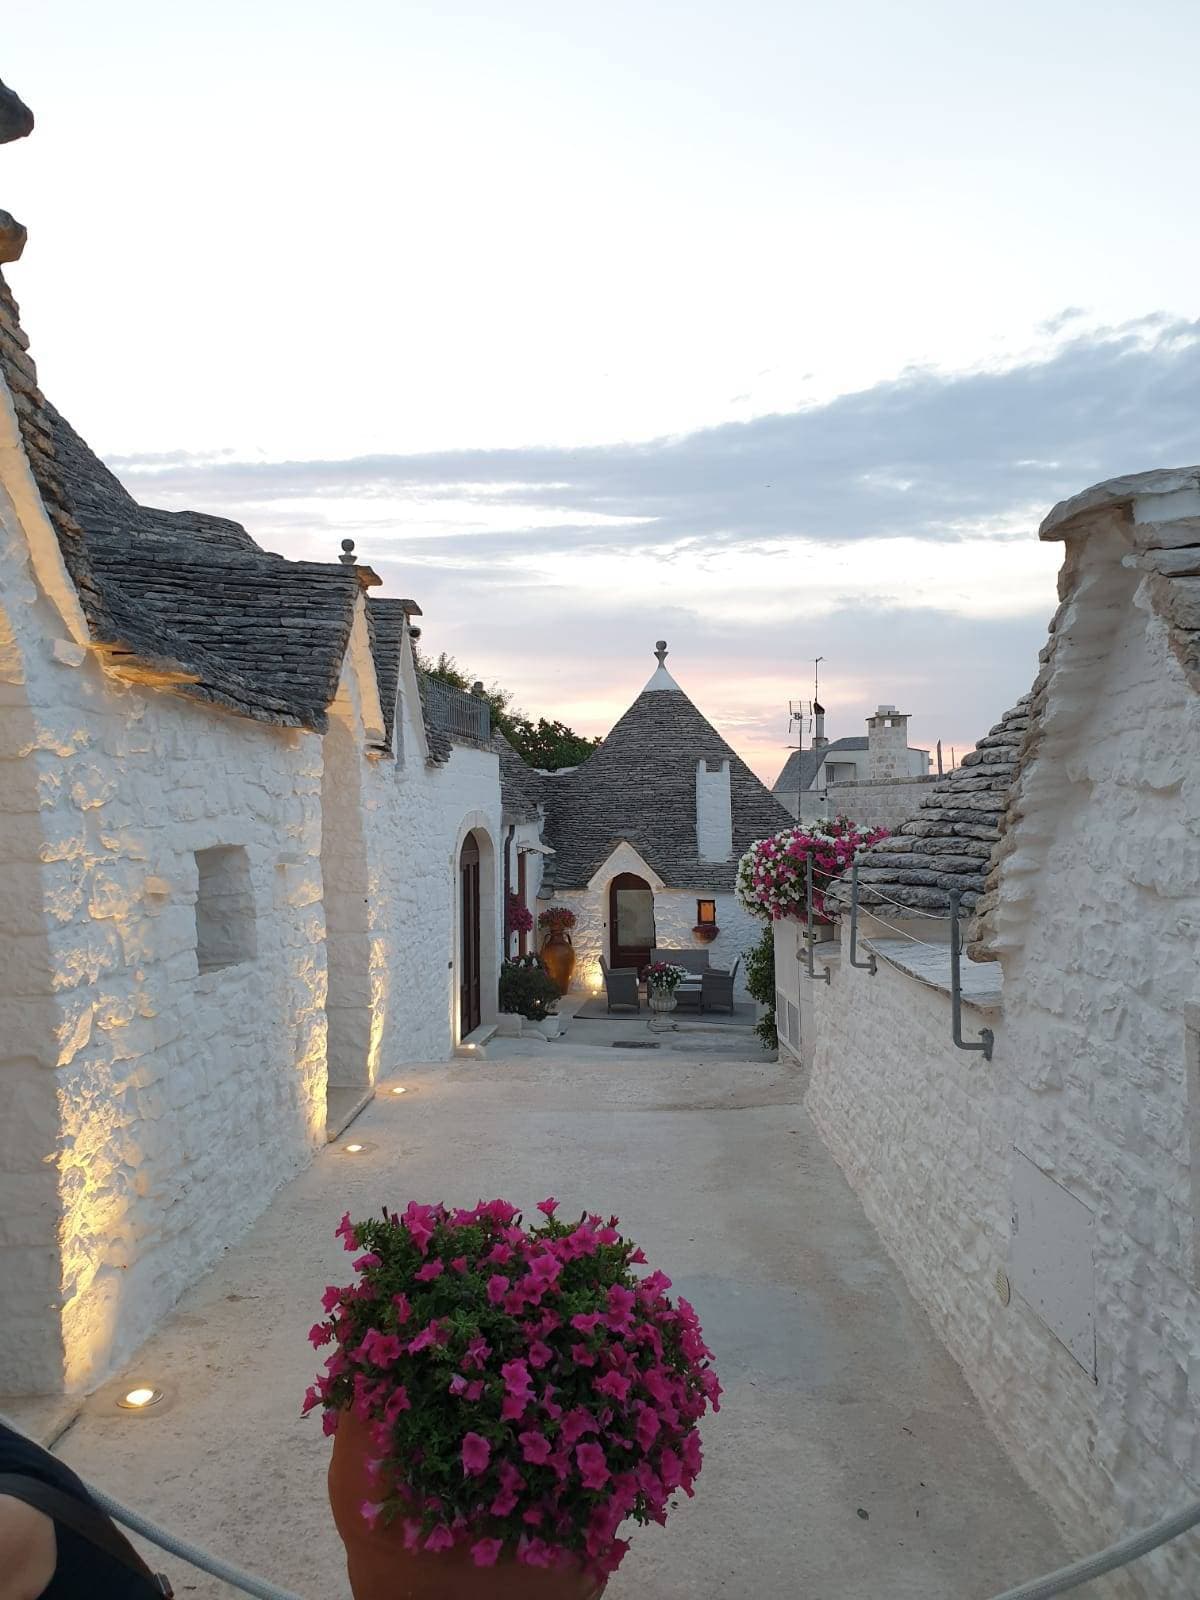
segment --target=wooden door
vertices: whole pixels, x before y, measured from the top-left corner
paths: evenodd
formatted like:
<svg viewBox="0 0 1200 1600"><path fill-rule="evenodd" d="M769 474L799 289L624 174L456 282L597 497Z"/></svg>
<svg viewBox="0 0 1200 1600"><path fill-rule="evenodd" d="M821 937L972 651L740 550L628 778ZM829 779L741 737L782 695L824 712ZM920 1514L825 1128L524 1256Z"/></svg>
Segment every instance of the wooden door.
<svg viewBox="0 0 1200 1600"><path fill-rule="evenodd" d="M653 891L645 880L635 874L622 873L613 878L610 887L609 925L611 955L610 964L613 969L634 968L639 972L650 962L655 939Z"/></svg>
<svg viewBox="0 0 1200 1600"><path fill-rule="evenodd" d="M481 1024L480 904L480 855L478 845L472 836L464 842L460 858L461 941L460 964L460 1038L464 1038Z"/></svg>

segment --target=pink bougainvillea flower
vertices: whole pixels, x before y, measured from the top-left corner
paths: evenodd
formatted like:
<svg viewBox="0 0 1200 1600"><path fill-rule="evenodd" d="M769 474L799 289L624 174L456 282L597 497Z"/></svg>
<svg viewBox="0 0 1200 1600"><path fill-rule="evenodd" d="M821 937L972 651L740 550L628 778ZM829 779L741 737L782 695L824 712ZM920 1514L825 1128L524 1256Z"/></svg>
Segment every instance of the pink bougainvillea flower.
<svg viewBox="0 0 1200 1600"><path fill-rule="evenodd" d="M476 1566L483 1567L489 1567L495 1565L503 1547L503 1541L498 1538L481 1538L470 1547L473 1561Z"/></svg>
<svg viewBox="0 0 1200 1600"><path fill-rule="evenodd" d="M433 1281L442 1275L445 1265L439 1260L435 1259L423 1265L415 1274L416 1281L421 1282Z"/></svg>
<svg viewBox="0 0 1200 1600"><path fill-rule="evenodd" d="M537 1209L548 1217L552 1217L558 1208L558 1201L553 1197L550 1197L538 1203Z"/></svg>
<svg viewBox="0 0 1200 1600"><path fill-rule="evenodd" d="M463 1438L461 1452L463 1470L465 1475L478 1475L485 1471L489 1463L491 1455L491 1444L487 1439L475 1432L468 1432Z"/></svg>

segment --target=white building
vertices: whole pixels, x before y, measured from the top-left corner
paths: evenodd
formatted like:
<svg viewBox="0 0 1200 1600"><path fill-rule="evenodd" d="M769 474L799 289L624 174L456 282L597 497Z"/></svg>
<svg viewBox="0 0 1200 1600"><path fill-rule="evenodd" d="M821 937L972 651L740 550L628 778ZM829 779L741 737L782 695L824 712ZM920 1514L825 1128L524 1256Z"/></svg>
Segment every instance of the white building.
<svg viewBox="0 0 1200 1600"><path fill-rule="evenodd" d="M574 987L596 993L602 986L601 957L613 967L643 967L654 948L707 949L712 967L730 970L761 934L761 925L741 908L734 893L738 860L753 841L789 825L792 819L700 712L665 667L666 645L661 640L655 652L660 663L641 693L590 758L578 768L540 775L546 840L552 848L541 884L541 902L566 905L576 914ZM744 999L744 961L738 975L738 996Z"/></svg>
<svg viewBox="0 0 1200 1600"><path fill-rule="evenodd" d="M912 785L930 781L930 752L908 746L908 713L900 713L893 705L881 705L867 720L868 734L829 741L824 732L825 708L814 702L814 734L811 748L792 750L772 791L794 818L805 824L841 815L864 826L894 826L911 812L921 798Z"/></svg>
<svg viewBox="0 0 1200 1600"><path fill-rule="evenodd" d="M15 304L0 278L0 1302L0 1393L86 1389L137 1347L178 1296L255 1217L271 1195L401 1062L444 1058L495 1015L503 865L501 778L484 702L417 679L411 641L412 602L368 598L376 577L348 553L336 564L288 562L261 549L241 527L222 518L139 507L41 394ZM16 259L24 233L0 212L0 260Z"/></svg>
<svg viewBox="0 0 1200 1600"><path fill-rule="evenodd" d="M806 1105L1027 1480L1048 1500L1076 1548L1095 1547L1200 1495L1200 728L1200 468L1112 480L1054 508L1040 531L1065 545L1061 599L1031 698L1014 709L897 836L869 853L861 873L867 913L854 966L845 914L838 944L819 949L815 983L802 974L794 923L777 925L777 976L789 1049L812 1070ZM1149 1600L1195 1592L1194 1549L1180 1540L1107 1582L1113 1595ZM952 889L976 910L963 975L963 1045L993 1033L992 1055L954 1043L946 905Z"/></svg>

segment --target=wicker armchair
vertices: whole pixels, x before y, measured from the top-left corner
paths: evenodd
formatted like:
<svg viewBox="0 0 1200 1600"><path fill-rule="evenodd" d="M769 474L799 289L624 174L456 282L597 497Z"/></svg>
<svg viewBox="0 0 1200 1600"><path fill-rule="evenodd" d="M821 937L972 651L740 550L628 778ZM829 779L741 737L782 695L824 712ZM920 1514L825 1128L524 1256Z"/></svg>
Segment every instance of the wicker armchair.
<svg viewBox="0 0 1200 1600"><path fill-rule="evenodd" d="M701 1010L724 1009L733 1014L735 1010L734 987L736 977L740 964L740 956L730 972L709 969L703 972L701 982Z"/></svg>
<svg viewBox="0 0 1200 1600"><path fill-rule="evenodd" d="M612 970L605 959L601 956L601 966L606 990L607 1008L610 1013L616 1008L632 1009L640 1013L639 977L636 968Z"/></svg>

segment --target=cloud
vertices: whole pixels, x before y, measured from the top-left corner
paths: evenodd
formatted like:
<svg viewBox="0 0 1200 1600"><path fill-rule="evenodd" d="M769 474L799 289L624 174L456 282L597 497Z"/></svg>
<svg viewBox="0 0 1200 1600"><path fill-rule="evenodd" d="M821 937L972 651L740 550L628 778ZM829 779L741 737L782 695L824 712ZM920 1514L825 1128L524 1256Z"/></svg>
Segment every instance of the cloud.
<svg viewBox="0 0 1200 1600"><path fill-rule="evenodd" d="M1015 536L1014 515L1032 520L1058 499L1103 476L1200 458L1200 323L1156 316L1068 338L1045 357L1002 369L950 374L920 369L827 403L651 441L568 448L478 449L291 462L190 459L182 452L113 462L140 498L249 507L306 500L315 524L335 515L341 528L355 516L394 507L395 521L377 538L403 540L438 522L438 507L454 515L456 527L438 534L444 546L490 561L520 552L523 513L543 544L559 549L689 550L799 539L834 545L855 540L904 537L938 541ZM1072 307L1051 320L1053 327L1076 322Z"/></svg>
<svg viewBox="0 0 1200 1600"><path fill-rule="evenodd" d="M914 369L869 389L791 411L639 443L383 455L324 461L237 461L224 452L122 458L112 463L137 497L152 504L202 507L238 516L263 545L296 557L332 560L344 535L385 578L385 593L415 595L424 608L427 646L453 652L472 673L502 682L529 713L559 716L585 732L605 732L649 677L653 640L666 635L679 681L758 772L772 781L787 750L787 702L810 693L812 657L823 654L822 687L832 735L862 732L864 715L882 700L913 712L913 742L969 747L1030 684L1052 606L1057 549L1036 544L1035 524L1056 500L1113 474L1200 460L1200 324L1155 314L1116 328L1079 332L1081 314L1071 307L1052 320L1058 343L1034 360L959 374Z"/></svg>

